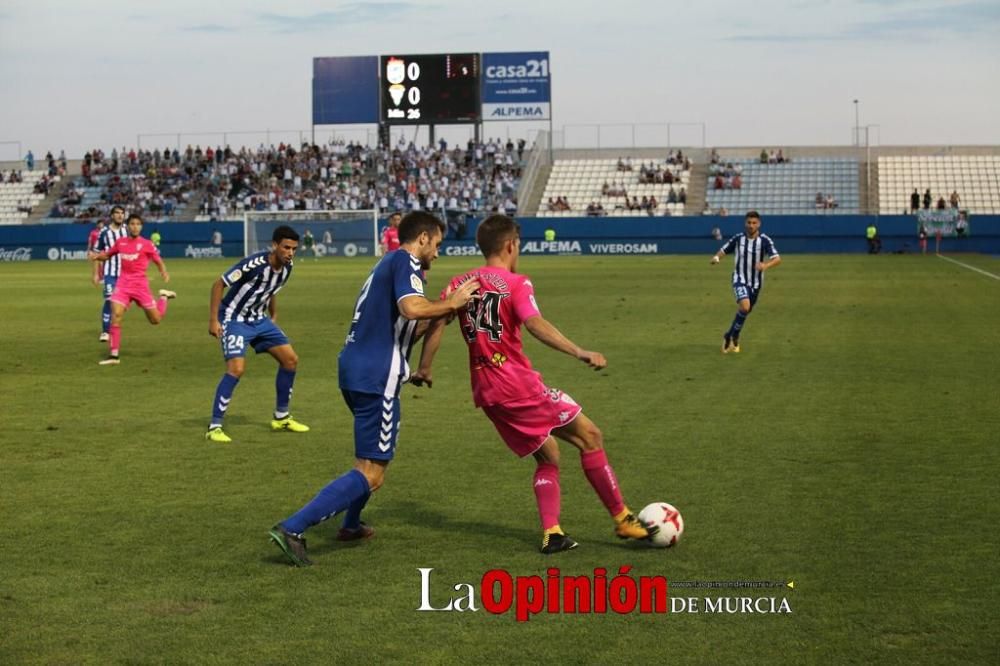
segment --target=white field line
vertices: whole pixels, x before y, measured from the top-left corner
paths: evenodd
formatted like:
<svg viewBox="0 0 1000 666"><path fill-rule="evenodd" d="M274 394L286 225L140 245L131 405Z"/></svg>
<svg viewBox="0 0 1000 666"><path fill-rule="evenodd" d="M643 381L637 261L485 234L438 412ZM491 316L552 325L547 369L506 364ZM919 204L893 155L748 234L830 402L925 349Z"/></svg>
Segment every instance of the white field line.
<svg viewBox="0 0 1000 666"><path fill-rule="evenodd" d="M1000 280L1000 276L956 260L939 254L938 257L945 260L963 267L981 274L992 278L996 280Z"/></svg>

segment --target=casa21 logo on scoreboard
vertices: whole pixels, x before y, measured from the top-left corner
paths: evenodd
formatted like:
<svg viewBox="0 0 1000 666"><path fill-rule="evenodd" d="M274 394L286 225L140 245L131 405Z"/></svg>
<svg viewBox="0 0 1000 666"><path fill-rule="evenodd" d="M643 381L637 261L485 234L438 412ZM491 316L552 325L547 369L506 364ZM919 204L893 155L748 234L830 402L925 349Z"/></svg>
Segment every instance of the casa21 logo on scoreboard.
<svg viewBox="0 0 1000 666"><path fill-rule="evenodd" d="M483 70L482 87L482 112L484 120L546 120L550 118L551 84L549 52L517 52L513 53L484 53L482 57Z"/></svg>

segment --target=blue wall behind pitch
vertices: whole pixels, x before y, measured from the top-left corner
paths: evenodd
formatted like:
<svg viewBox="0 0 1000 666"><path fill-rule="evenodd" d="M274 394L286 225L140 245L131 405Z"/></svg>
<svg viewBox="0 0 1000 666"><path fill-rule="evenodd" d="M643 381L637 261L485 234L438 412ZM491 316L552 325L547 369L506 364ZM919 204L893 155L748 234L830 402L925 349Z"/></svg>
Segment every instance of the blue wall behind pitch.
<svg viewBox="0 0 1000 666"><path fill-rule="evenodd" d="M653 254L714 253L722 243L711 238L711 229L718 225L725 238L742 231L742 217L707 217L640 218L520 218L523 240L530 244L528 253L555 254L570 252L576 245L583 254L594 248L601 253L647 253L654 245ZM876 220L885 252L917 251L916 222L912 216L764 216L762 231L772 237L781 253L866 253L865 230L870 220ZM91 224L54 224L0 226L0 262L15 259L82 259ZM223 256L237 258L243 254L243 226L241 222L170 222L146 224L144 231L146 237L157 227L163 237L161 251L164 257L212 256L210 238L216 228L224 235ZM941 251L1000 254L1000 216L972 216L970 224L971 237L963 239L944 238ZM473 251L476 221L468 223L463 240L446 239L444 255ZM541 243L545 228L556 230L557 245L548 246Z"/></svg>

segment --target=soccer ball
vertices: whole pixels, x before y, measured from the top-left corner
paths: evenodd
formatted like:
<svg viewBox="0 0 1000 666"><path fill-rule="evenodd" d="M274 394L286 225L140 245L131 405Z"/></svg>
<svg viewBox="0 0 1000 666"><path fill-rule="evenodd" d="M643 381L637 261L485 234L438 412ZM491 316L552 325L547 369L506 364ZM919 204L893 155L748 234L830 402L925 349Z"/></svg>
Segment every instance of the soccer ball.
<svg viewBox="0 0 1000 666"><path fill-rule="evenodd" d="M657 502L648 505L639 512L638 519L648 527L658 526L660 530L648 542L654 547L667 548L677 543L684 531L684 521L679 511L669 503Z"/></svg>

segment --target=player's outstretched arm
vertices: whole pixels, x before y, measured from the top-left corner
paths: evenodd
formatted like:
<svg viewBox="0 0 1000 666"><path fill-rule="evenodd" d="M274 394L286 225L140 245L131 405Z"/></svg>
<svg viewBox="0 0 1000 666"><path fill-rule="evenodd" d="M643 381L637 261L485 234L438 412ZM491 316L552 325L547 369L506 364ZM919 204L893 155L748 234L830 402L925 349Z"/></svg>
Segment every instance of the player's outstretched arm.
<svg viewBox="0 0 1000 666"><path fill-rule="evenodd" d="M90 260L97 262L103 262L107 261L109 257L106 251L98 253L97 252L89 251L87 255Z"/></svg>
<svg viewBox="0 0 1000 666"><path fill-rule="evenodd" d="M218 311L226 285L220 277L212 285L210 300L209 327L208 333L212 336L218 338L221 333L221 325L218 319Z"/></svg>
<svg viewBox="0 0 1000 666"><path fill-rule="evenodd" d="M538 340L552 348L577 358L596 370L603 369L607 364L605 357L600 353L583 349L574 343L564 335L552 324L539 315L528 319L524 322L525 328Z"/></svg>
<svg viewBox="0 0 1000 666"><path fill-rule="evenodd" d="M169 283L170 279L169 275L166 269L165 264L158 254L154 254L152 257L152 260L157 267L164 282L165 283Z"/></svg>
<svg viewBox="0 0 1000 666"><path fill-rule="evenodd" d="M398 306L401 314L408 319L433 319L454 313L464 307L474 296L480 285L478 280L470 280L453 291L444 299L432 301L417 295L410 296L400 300Z"/></svg>
<svg viewBox="0 0 1000 666"><path fill-rule="evenodd" d="M430 321L424 341L417 372L411 374L410 382L417 386L421 386L425 384L430 388L432 387L432 364L443 338L446 322L443 317Z"/></svg>
<svg viewBox="0 0 1000 666"><path fill-rule="evenodd" d="M709 263L713 265L720 263L721 257L725 254L722 250L713 255Z"/></svg>
<svg viewBox="0 0 1000 666"><path fill-rule="evenodd" d="M758 262L757 266L757 270L762 271L762 272L774 267L778 266L781 262L781 256L773 256L765 262Z"/></svg>

